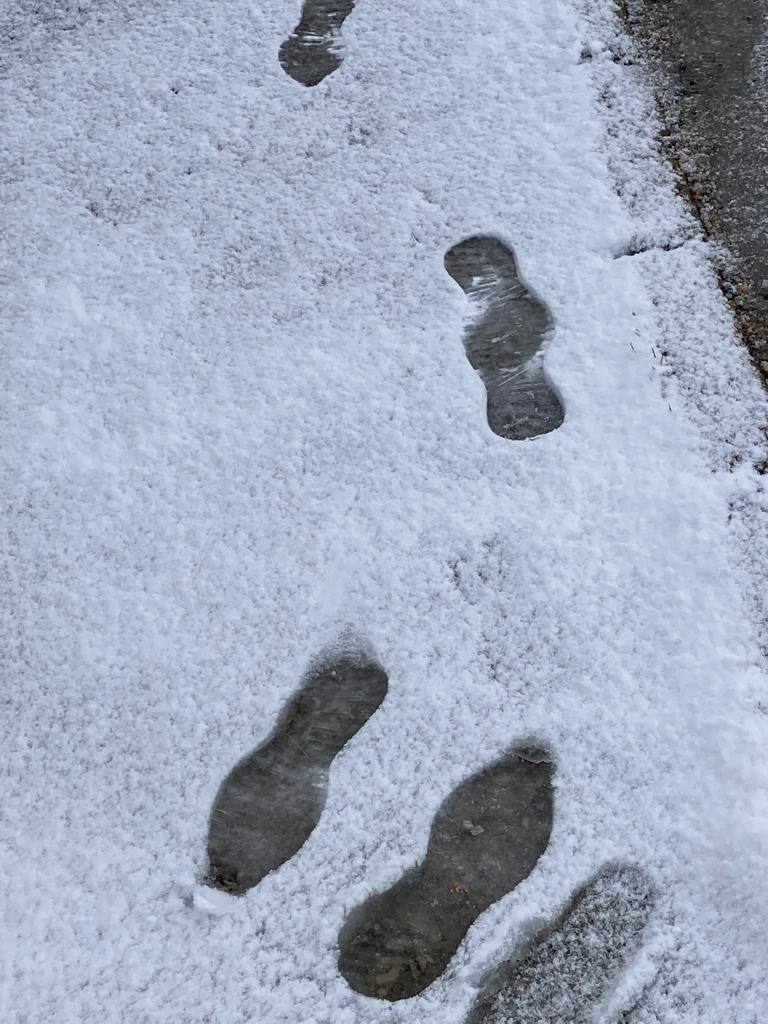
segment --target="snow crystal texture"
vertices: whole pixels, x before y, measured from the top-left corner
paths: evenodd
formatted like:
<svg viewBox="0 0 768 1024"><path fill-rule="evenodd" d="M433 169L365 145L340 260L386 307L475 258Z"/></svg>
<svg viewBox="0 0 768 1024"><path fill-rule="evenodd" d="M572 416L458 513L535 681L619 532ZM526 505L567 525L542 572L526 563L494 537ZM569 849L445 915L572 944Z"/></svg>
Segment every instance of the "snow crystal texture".
<svg viewBox="0 0 768 1024"><path fill-rule="evenodd" d="M359 2L344 25L345 62L311 90L284 74L276 55L299 18L298 1L15 2L1 15L3 320L5 449L3 782L0 1019L11 1024L247 1024L460 1024L486 974L534 924L554 919L576 890L609 860L638 864L653 880L659 899L655 924L623 987L648 1021L749 1024L768 1004L766 917L766 688L741 551L727 523L733 476L710 463L702 416L664 394L657 370L665 324L644 265L615 255L661 226L639 219L620 197L593 62L581 58L594 27L577 0ZM434 811L459 783L521 740L543 743L556 755L555 823L549 847L529 879L478 919L444 976L414 1001L391 1006L353 994L336 969L338 931L348 912L422 859ZM391 680L387 702L334 761L324 816L301 852L239 901L201 891L209 808L227 771L267 736L310 661L348 629L374 650ZM515 250L523 275L554 315L546 364L565 402L564 426L532 442L507 442L488 429L483 385L464 356L466 300L442 267L445 251L471 234L493 234ZM689 226L671 198L666 237L688 237ZM676 302L675 262L654 264Z"/></svg>

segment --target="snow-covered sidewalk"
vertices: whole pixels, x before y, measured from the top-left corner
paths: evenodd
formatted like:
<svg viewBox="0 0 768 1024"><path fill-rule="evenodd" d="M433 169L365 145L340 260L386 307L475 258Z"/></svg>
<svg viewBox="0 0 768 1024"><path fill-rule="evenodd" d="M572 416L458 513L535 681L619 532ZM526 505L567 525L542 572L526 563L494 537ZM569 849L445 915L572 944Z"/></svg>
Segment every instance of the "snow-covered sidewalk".
<svg viewBox="0 0 768 1024"><path fill-rule="evenodd" d="M15 0L4 37L2 195L5 452L3 789L0 1019L11 1024L461 1024L486 972L608 862L639 866L653 879L659 899L641 951L622 979L611 1013L636 1004L632 1024L757 1024L768 1006L767 680L758 642L757 595L767 567L746 532L768 508L756 462L766 403L739 347L703 247L650 143L654 131L631 70L610 60L616 25L578 0L360 2L343 26L343 64L314 89L288 78L276 57L299 12L284 0L59 4L43 22L36 3ZM392 1004L354 994L337 969L339 929L350 911L422 859L434 812L461 781L521 741L541 743L555 754L555 820L548 848L529 878L479 918L444 975L415 1000ZM201 890L208 816L219 785L236 760L262 742L315 655L349 635L373 651L390 677L387 700L332 764L327 809L302 851L240 900ZM471 234L493 234L516 252L523 275L555 319L545 362L566 406L563 426L533 441L504 441L487 427L484 388L461 344L467 300L443 267L445 251Z"/></svg>

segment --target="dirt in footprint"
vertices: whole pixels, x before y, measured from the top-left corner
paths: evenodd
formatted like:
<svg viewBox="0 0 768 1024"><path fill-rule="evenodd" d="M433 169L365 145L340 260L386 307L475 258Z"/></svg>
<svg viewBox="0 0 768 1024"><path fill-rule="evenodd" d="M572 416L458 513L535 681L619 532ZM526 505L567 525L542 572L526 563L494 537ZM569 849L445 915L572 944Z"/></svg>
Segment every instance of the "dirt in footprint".
<svg viewBox="0 0 768 1024"><path fill-rule="evenodd" d="M315 828L326 801L329 766L338 752L362 727L383 701L389 684L383 668L365 660L346 657L319 665L308 674L301 688L281 714L274 732L262 746L235 766L220 787L210 818L208 841L208 884L233 893L244 893L297 852Z"/></svg>
<svg viewBox="0 0 768 1024"><path fill-rule="evenodd" d="M528 875L547 846L551 830L553 811L551 766L541 751L517 750L460 785L439 810L433 822L426 858L389 890L370 899L350 915L340 935L339 969L355 992L395 1001L415 996L442 974L475 919Z"/></svg>
<svg viewBox="0 0 768 1024"><path fill-rule="evenodd" d="M588 1024L603 1017L603 1012L621 974L641 944L643 931L653 910L653 889L647 876L636 867L607 867L577 894L557 921L536 938L512 961L502 964L487 982L465 1024L479 1024Z"/></svg>
<svg viewBox="0 0 768 1024"><path fill-rule="evenodd" d="M308 87L315 86L340 66L343 60L340 44L341 27L355 6L355 0L306 0L303 6L301 19L292 33L281 46L279 52L279 61L285 72L296 81Z"/></svg>
<svg viewBox="0 0 768 1024"><path fill-rule="evenodd" d="M564 419L564 406L543 365L543 345L553 325L547 307L520 279L514 253L497 238L489 236L473 236L452 247L444 257L445 269L462 289L477 310L477 315L466 328L464 342L468 359L485 384L487 395L487 415L490 428L502 438L521 440L550 432L560 426Z"/></svg>

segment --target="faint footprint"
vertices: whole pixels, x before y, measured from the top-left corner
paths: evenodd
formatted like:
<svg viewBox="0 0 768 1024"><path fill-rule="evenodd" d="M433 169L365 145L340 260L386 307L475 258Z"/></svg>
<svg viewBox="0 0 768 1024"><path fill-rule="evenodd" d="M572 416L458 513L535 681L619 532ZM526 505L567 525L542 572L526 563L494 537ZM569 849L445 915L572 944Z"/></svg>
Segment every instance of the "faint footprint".
<svg viewBox="0 0 768 1024"><path fill-rule="evenodd" d="M355 0L305 0L300 21L288 39L284 41L279 50L279 59L282 67L288 75L305 86L315 86L339 67L343 59L339 46L341 26L355 6Z"/></svg>
<svg viewBox="0 0 768 1024"><path fill-rule="evenodd" d="M502 965L494 974L470 1013L467 1024L589 1024L604 1018L602 1012L621 972L638 947L653 906L652 886L643 871L630 867L612 867L601 872L578 893L555 924L531 942L522 956Z"/></svg>
<svg viewBox="0 0 768 1024"><path fill-rule="evenodd" d="M498 436L510 439L526 439L546 433L560 426L565 418L563 405L543 366L542 345L551 327L551 319L545 304L523 284L519 277L514 253L497 238L489 236L473 236L452 247L444 257L445 269L479 309L479 316L465 331L465 348L470 362L480 375L486 387L488 423Z"/></svg>
<svg viewBox="0 0 768 1024"><path fill-rule="evenodd" d="M518 749L460 785L442 805L434 819L425 860L386 892L373 897L351 913L340 934L339 969L352 988L361 993L394 1001L415 996L441 975L476 917L528 876L548 844L552 823L551 766L540 751Z"/></svg>
<svg viewBox="0 0 768 1024"><path fill-rule="evenodd" d="M347 655L335 661L323 663L309 672L301 688L283 711L271 736L264 744L234 767L218 791L210 819L208 840L209 884L233 893L243 893L257 884L264 876L296 854L316 826L326 800L329 765L345 744L367 721L383 701L388 689L388 679L381 666Z"/></svg>

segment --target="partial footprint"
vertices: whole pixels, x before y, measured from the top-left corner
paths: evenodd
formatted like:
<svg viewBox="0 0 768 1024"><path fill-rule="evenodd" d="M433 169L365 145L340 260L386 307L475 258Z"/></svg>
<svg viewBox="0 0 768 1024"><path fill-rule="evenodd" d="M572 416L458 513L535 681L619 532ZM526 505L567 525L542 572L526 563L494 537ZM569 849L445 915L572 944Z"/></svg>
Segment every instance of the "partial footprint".
<svg viewBox="0 0 768 1024"><path fill-rule="evenodd" d="M243 893L299 851L319 820L326 798L329 766L338 752L367 721L383 701L388 689L387 675L379 665L347 656L312 669L298 692L283 711L269 740L233 768L218 792L208 827L209 884L233 893Z"/></svg>
<svg viewBox="0 0 768 1024"><path fill-rule="evenodd" d="M502 965L496 972L470 1013L467 1024L590 1024L605 1018L602 1013L622 971L638 948L653 906L653 888L643 872L632 867L613 867L603 871L579 892L555 924L531 943L521 957Z"/></svg>
<svg viewBox="0 0 768 1024"><path fill-rule="evenodd" d="M553 820L551 766L540 751L518 749L459 786L440 808L434 820L425 860L386 892L375 896L351 913L340 935L339 969L352 988L360 993L394 1001L415 996L442 974L472 923L482 912L516 886L530 873L547 845Z"/></svg>
<svg viewBox="0 0 768 1024"><path fill-rule="evenodd" d="M545 304L523 284L519 277L514 253L498 239L490 236L474 236L454 245L443 258L446 270L479 309L479 317L466 329L464 342L469 361L478 372L486 387L488 423L498 436L510 439L530 438L552 431L562 424L564 417L563 405L543 366L542 345L551 327L551 319Z"/></svg>
<svg viewBox="0 0 768 1024"><path fill-rule="evenodd" d="M279 60L285 72L295 80L306 86L315 86L339 67L343 59L340 49L340 31L343 23L354 8L355 0L305 0L300 21L290 36L280 47Z"/></svg>

